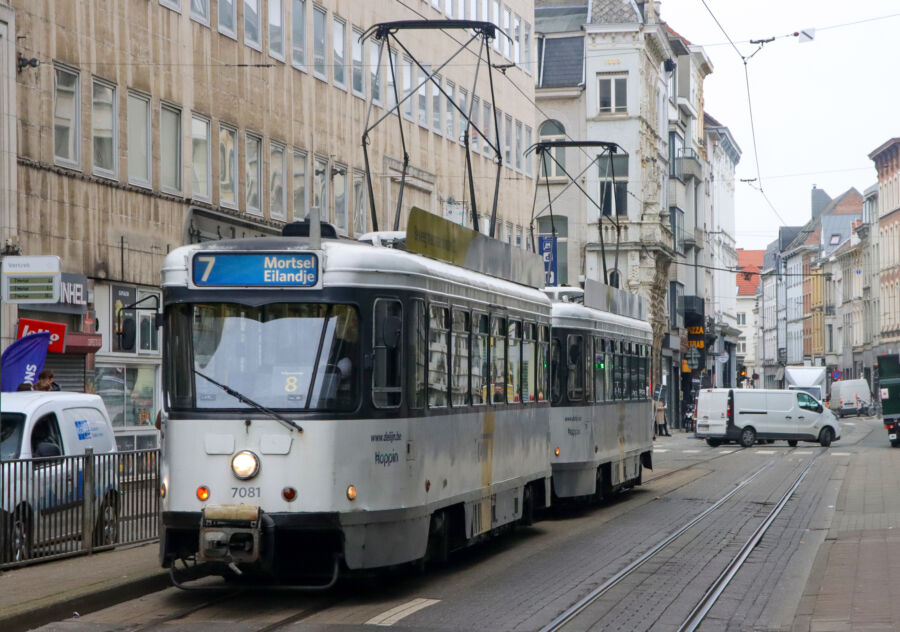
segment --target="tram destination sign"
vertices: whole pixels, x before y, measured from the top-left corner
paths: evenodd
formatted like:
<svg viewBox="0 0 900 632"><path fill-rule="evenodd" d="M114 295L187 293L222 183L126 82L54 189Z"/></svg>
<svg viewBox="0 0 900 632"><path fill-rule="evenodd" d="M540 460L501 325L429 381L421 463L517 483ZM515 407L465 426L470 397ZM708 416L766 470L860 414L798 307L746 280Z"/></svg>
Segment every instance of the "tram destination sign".
<svg viewBox="0 0 900 632"><path fill-rule="evenodd" d="M9 303L22 303L35 304L58 303L60 294L60 260L58 256L8 256L3 258L2 265L2 300Z"/></svg>
<svg viewBox="0 0 900 632"><path fill-rule="evenodd" d="M192 263L192 277L194 285L198 287L278 287L313 288L319 286L319 256L314 253L287 253L199 252L194 255Z"/></svg>

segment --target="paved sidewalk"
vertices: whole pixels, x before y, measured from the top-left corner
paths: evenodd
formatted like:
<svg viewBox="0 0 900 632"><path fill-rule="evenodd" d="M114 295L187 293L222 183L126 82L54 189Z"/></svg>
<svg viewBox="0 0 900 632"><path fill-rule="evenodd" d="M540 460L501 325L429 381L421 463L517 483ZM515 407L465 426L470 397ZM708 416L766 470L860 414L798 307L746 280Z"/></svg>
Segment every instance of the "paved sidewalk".
<svg viewBox="0 0 900 632"><path fill-rule="evenodd" d="M167 573L159 566L157 542L143 545L124 546L112 551L48 562L0 572L0 631L11 632L28 629L57 619L70 617L81 608L87 611L122 600L124 594L134 597L161 589L169 584Z"/></svg>

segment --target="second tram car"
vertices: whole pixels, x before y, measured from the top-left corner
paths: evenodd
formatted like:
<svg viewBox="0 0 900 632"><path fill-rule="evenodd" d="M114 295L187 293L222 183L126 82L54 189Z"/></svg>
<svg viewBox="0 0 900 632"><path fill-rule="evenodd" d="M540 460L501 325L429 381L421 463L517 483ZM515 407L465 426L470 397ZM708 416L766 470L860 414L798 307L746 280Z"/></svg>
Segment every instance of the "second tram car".
<svg viewBox="0 0 900 632"><path fill-rule="evenodd" d="M224 575L254 573L326 586L343 570L378 568L444 555L506 525L529 521L534 509L550 504L549 373L551 302L539 289L491 277L412 253L343 240L275 237L202 243L175 249L166 257L163 274L165 336L161 559L171 569L178 560L199 562Z"/></svg>
<svg viewBox="0 0 900 632"><path fill-rule="evenodd" d="M641 484L642 467L652 467L652 414L649 393L650 352L653 333L649 324L638 319L603 311L575 303L556 301L552 308L551 381L552 385L551 440L554 497L562 498L603 497L616 490Z"/></svg>

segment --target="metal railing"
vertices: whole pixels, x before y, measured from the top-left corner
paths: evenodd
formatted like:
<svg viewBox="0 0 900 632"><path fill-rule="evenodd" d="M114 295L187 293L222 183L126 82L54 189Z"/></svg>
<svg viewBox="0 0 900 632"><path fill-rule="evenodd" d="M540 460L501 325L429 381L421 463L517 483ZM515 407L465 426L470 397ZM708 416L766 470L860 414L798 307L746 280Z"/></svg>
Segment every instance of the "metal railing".
<svg viewBox="0 0 900 632"><path fill-rule="evenodd" d="M84 554L112 548L116 545L149 541L158 538L159 496L159 449L95 454L88 450L84 455L0 461L0 569L46 560Z"/></svg>

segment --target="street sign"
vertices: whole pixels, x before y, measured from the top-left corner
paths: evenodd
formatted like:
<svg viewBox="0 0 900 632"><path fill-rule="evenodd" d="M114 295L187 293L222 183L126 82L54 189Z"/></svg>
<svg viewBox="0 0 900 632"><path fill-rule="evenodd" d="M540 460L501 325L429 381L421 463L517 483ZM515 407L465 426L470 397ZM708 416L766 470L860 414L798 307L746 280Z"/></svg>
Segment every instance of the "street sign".
<svg viewBox="0 0 900 632"><path fill-rule="evenodd" d="M839 370L834 370L832 373L832 379L835 380L840 380L842 375L841 371Z"/></svg>
<svg viewBox="0 0 900 632"><path fill-rule="evenodd" d="M0 289L2 293L2 300L9 303L22 303L33 304L58 303L60 294L60 261L58 256L8 256L3 258L2 265L2 285Z"/></svg>
<svg viewBox="0 0 900 632"><path fill-rule="evenodd" d="M24 318L18 318L17 340L33 334L46 332L50 334L50 343L47 350L50 353L65 353L65 343L67 324L61 323Z"/></svg>
<svg viewBox="0 0 900 632"><path fill-rule="evenodd" d="M554 286L558 285L557 267L557 240L555 235L543 235L539 237L539 251L543 258L547 286Z"/></svg>

